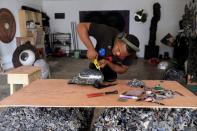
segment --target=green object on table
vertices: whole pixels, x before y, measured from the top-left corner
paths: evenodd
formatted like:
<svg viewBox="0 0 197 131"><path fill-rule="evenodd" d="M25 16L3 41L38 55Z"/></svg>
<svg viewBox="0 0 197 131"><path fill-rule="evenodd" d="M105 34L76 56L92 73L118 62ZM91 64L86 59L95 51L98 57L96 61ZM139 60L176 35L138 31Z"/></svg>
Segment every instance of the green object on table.
<svg viewBox="0 0 197 131"><path fill-rule="evenodd" d="M156 90L164 90L164 88L159 85L158 85L153 88Z"/></svg>

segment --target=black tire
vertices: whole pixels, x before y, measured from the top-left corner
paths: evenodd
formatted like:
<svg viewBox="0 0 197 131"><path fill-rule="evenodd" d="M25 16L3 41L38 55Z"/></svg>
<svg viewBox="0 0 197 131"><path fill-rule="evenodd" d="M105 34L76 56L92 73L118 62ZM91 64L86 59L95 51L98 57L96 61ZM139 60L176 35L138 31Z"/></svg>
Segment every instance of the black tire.
<svg viewBox="0 0 197 131"><path fill-rule="evenodd" d="M24 44L17 47L13 54L12 60L14 67L18 67L23 65L22 64L19 59L20 53L25 50L32 50L30 51L34 52L36 59L36 61L39 57L39 56L36 52L36 48L32 45L31 44L29 41Z"/></svg>

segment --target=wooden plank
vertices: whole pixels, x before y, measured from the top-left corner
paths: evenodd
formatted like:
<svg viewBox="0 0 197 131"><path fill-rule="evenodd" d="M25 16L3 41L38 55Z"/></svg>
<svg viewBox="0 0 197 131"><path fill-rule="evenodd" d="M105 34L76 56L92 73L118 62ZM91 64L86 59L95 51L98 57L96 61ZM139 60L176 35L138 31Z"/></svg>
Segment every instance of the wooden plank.
<svg viewBox="0 0 197 131"><path fill-rule="evenodd" d="M128 80L121 80L117 81L118 85L102 89L97 89L91 86L69 85L67 84L67 80L61 80L49 79L47 80L37 80L33 82L29 85L13 94L13 95L6 98L0 102L0 107L20 106L41 107L124 107L144 107L155 108L159 107L164 108L197 108L197 96L196 96L184 87L178 83L174 81L162 81L164 82L153 80L145 80L146 85L150 87L154 87L155 85L159 84L165 88L180 92L185 96L176 95L173 99L167 99L160 101L166 105L162 106L157 104L145 102L137 102L134 100L129 100L126 102L122 102L118 101L119 96L123 92L135 88L127 86ZM111 95L91 98L87 98L86 94L107 91L111 91L115 89L119 90L119 95L115 95Z"/></svg>
<svg viewBox="0 0 197 131"><path fill-rule="evenodd" d="M40 71L41 70L40 67L30 66L21 66L10 70L7 72L5 73L10 74L28 74L29 75L37 71Z"/></svg>
<svg viewBox="0 0 197 131"><path fill-rule="evenodd" d="M20 66L20 67L13 69L7 72L6 72L8 77L7 80L9 84L28 84L33 81L37 79L40 79L41 74L40 67L28 66Z"/></svg>
<svg viewBox="0 0 197 131"><path fill-rule="evenodd" d="M19 10L19 14L18 12L19 16L19 22L20 32L20 36L23 37L27 36L27 32L26 23L27 19L26 21L26 14L24 10Z"/></svg>

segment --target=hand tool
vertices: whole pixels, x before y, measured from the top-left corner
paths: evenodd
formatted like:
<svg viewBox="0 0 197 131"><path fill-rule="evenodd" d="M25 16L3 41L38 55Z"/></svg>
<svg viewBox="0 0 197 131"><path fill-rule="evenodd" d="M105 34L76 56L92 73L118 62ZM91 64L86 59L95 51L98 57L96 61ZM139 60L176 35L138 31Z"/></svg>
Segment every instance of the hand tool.
<svg viewBox="0 0 197 131"><path fill-rule="evenodd" d="M103 92L95 93L87 94L88 99L89 98L93 97L97 97L107 95L114 94L118 94L118 91L116 90L108 92Z"/></svg>
<svg viewBox="0 0 197 131"><path fill-rule="evenodd" d="M176 93L180 95L181 96L185 96L183 94L177 91L173 91Z"/></svg>
<svg viewBox="0 0 197 131"><path fill-rule="evenodd" d="M123 95L118 96L121 98L128 99L138 99L138 97L136 96L131 96Z"/></svg>
<svg viewBox="0 0 197 131"><path fill-rule="evenodd" d="M100 70L100 66L98 60L96 59L95 58L93 62L95 66L98 70Z"/></svg>

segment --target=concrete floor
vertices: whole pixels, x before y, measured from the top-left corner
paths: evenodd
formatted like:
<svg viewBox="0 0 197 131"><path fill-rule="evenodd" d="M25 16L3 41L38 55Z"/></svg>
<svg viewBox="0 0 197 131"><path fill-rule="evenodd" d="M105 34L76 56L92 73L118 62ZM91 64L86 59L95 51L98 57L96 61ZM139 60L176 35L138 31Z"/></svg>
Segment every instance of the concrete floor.
<svg viewBox="0 0 197 131"><path fill-rule="evenodd" d="M88 66L90 61L87 59L80 59L61 57L63 58L51 58L49 59L49 63L51 71L52 78L59 79L69 79L73 76L77 74L82 70L89 67ZM119 75L118 74L118 79L127 79L129 80L135 78L142 80L155 80L162 79L162 77L163 71L157 69L157 66L148 64L146 60L142 59L135 59L129 69L125 74Z"/></svg>
<svg viewBox="0 0 197 131"><path fill-rule="evenodd" d="M53 57L48 59L49 67L50 65L51 77L53 79L70 79L75 75L77 74L82 70L86 68L88 68L89 62L89 60L87 59L78 59L66 57L61 57L59 58ZM118 79L126 79L130 80L134 78L136 78L142 80L153 80L162 79L162 71L157 69L157 66L151 65L147 63L144 59L135 59L129 69L126 73L122 75L118 75ZM9 86L7 83L7 75L1 73L0 76L0 100L1 100L6 97L9 96Z"/></svg>

